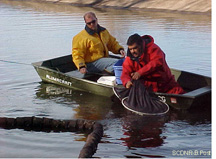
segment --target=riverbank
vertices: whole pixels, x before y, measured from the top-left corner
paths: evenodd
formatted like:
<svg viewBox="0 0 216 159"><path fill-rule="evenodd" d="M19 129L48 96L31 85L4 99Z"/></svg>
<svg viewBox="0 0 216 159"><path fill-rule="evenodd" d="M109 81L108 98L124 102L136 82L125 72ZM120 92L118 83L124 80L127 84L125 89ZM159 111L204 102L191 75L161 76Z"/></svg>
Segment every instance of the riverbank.
<svg viewBox="0 0 216 159"><path fill-rule="evenodd" d="M100 8L107 8L128 9L144 10L159 11L165 11L186 12L191 12L205 14L211 14L211 0L165 0L167 1L161 0L146 0L142 1L138 0L123 0L119 1L113 0L91 0L87 1L75 0L33 0L31 1L46 2L60 4L65 4L79 6L84 6Z"/></svg>

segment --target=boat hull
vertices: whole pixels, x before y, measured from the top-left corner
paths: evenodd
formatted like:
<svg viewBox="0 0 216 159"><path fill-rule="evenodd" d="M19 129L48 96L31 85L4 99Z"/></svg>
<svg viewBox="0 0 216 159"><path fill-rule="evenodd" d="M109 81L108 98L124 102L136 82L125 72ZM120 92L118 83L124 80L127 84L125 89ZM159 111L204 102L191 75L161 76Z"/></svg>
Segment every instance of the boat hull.
<svg viewBox="0 0 216 159"><path fill-rule="evenodd" d="M60 72L55 71L40 67L35 67L36 70L40 77L44 82L56 84L64 87L68 87L68 88L80 90L99 95L110 97L113 95L112 86L101 84L94 82L88 81L88 80L71 77L67 75Z"/></svg>

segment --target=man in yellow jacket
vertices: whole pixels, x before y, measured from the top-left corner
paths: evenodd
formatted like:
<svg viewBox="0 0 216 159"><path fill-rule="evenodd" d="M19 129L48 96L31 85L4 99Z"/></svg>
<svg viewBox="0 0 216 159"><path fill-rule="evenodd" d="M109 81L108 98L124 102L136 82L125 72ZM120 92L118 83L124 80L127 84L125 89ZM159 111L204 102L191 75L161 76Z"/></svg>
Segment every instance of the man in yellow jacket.
<svg viewBox="0 0 216 159"><path fill-rule="evenodd" d="M99 73L104 72L113 73L113 66L117 61L116 59L110 58L108 57L109 53L108 52L110 51L116 54L120 54L125 57L125 53L124 49L116 40L107 30L107 29L103 27L98 24L98 20L96 16L93 12L87 12L84 16L84 18L86 25L84 30L83 30L75 36L74 36L72 44L72 53L73 61L78 69L80 73L84 74L88 72L93 73Z"/></svg>

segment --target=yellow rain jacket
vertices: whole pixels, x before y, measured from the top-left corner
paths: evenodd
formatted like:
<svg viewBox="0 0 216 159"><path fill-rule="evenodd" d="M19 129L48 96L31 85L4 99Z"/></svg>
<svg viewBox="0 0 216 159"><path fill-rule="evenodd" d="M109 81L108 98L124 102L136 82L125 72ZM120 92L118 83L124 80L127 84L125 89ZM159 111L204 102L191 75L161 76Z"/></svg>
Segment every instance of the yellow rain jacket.
<svg viewBox="0 0 216 159"><path fill-rule="evenodd" d="M80 67L86 67L85 63L92 62L99 59L100 58L104 57L108 57L109 53L107 52L110 51L116 54L119 54L121 49L123 49L123 48L109 32L104 28L98 25L99 34L90 29L86 26L84 30L83 30L75 36L74 36L72 44L72 53L73 61L78 69L80 69Z"/></svg>

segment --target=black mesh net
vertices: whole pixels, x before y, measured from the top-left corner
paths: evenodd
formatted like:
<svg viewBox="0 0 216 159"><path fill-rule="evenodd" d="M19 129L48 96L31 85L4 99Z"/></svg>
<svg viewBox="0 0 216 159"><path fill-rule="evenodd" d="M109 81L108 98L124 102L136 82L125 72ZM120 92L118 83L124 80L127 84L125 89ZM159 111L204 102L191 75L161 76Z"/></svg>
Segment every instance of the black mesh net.
<svg viewBox="0 0 216 159"><path fill-rule="evenodd" d="M139 114L142 115L158 115L167 113L169 110L169 106L158 97L152 92L148 90L140 80L134 80L133 83L132 87L128 89L126 88L122 88L114 87L113 90L115 94L121 101L123 106L129 110Z"/></svg>

